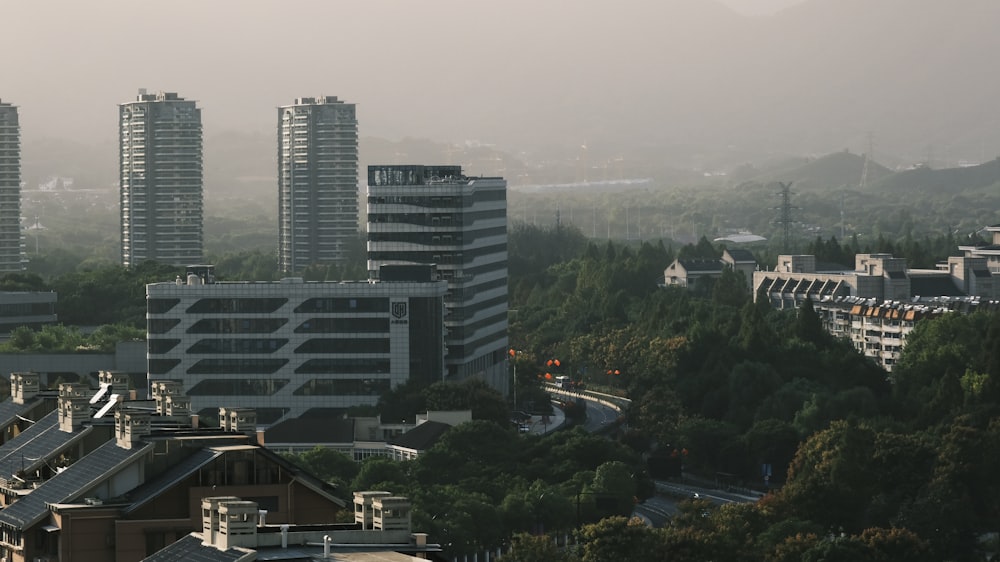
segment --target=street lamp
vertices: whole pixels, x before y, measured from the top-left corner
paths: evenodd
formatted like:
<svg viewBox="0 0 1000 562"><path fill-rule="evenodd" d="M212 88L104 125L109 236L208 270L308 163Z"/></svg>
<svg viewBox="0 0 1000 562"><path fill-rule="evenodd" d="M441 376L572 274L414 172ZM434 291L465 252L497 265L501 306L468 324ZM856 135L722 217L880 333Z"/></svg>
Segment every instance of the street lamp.
<svg viewBox="0 0 1000 562"><path fill-rule="evenodd" d="M517 386L516 371L516 356L519 352L511 347L508 352L513 369L512 381L513 391L513 408L516 413L518 411L517 406L517 399L516 390Z"/></svg>

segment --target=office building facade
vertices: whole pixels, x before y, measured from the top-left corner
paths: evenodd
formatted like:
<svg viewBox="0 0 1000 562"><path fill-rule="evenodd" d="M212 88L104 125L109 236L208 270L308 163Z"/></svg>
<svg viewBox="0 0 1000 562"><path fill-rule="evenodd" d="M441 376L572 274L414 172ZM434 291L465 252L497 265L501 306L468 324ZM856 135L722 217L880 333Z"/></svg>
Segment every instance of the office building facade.
<svg viewBox="0 0 1000 562"><path fill-rule="evenodd" d="M149 382L166 379L180 381L190 396L192 412L210 413L221 404L256 409L259 422L266 426L303 415L311 409L343 409L359 405L375 405L383 393L411 379L441 380L444 359L443 298L447 287L443 281L433 281L429 267L420 276L410 272L398 281L365 282L304 282L299 278L288 278L278 282L214 282L210 266L192 266L186 279L147 285L147 333Z"/></svg>
<svg viewBox="0 0 1000 562"><path fill-rule="evenodd" d="M148 94L140 89L136 101L119 104L121 262L129 268L148 260L174 265L184 265L202 262L203 242L203 170L201 113L195 102L180 97L175 93Z"/></svg>
<svg viewBox="0 0 1000 562"><path fill-rule="evenodd" d="M403 264L434 264L439 276L448 283L444 322L447 334L446 380L460 380L473 376L482 377L497 389L508 389L510 384L506 372L508 294L506 181L497 177L466 177L460 166L385 165L368 167L367 207L368 215L368 266L370 278L378 279L384 266Z"/></svg>
<svg viewBox="0 0 1000 562"><path fill-rule="evenodd" d="M25 270L26 261L20 221L21 187L20 150L20 133L17 106L0 101L0 273Z"/></svg>
<svg viewBox="0 0 1000 562"><path fill-rule="evenodd" d="M280 270L286 274L298 273L311 265L336 263L344 260L349 242L358 235L358 133L355 106L339 100L333 95L316 98L297 98L294 104L278 107L279 259Z"/></svg>

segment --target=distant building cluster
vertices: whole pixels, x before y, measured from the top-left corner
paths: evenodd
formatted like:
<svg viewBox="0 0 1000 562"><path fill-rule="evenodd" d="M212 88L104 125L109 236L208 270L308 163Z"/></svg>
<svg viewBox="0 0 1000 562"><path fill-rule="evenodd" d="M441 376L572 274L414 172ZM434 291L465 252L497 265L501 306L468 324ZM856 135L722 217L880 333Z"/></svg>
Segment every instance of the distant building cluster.
<svg viewBox="0 0 1000 562"><path fill-rule="evenodd" d="M1000 310L1000 225L988 227L994 238L990 244L979 246L961 246L964 256L954 256L934 269L909 269L905 259L886 254L857 254L854 269L838 264L822 264L812 255L780 255L774 270L760 270L752 253L744 249L726 249L720 259L675 259L665 270L661 286L674 286L693 289L714 283L727 270L742 272L755 299L766 299L774 309L798 309L806 299L811 300L828 333L849 339L859 351L890 372L899 359L907 335L919 320L950 312L967 313L977 310Z"/></svg>
<svg viewBox="0 0 1000 562"><path fill-rule="evenodd" d="M319 411L342 411L354 406L376 404L382 394L404 383L479 378L506 392L507 311L507 182L501 177L467 177L460 166L386 165L368 169L368 280L348 282L307 283L298 275L311 266L342 262L358 230L358 125L355 106L334 96L302 97L277 109L278 267L287 277L277 283L215 282L214 267L202 264L204 239L202 114L196 103L171 92L150 93L141 88L135 100L119 104L120 255L123 266L134 267L148 260L187 268L186 276L147 286L147 386L174 380L188 388L195 411L211 411L224 399L235 406L256 408L261 423L270 424ZM0 272L24 269L24 248L19 221L20 181L19 128L15 106L0 104ZM14 295L0 303L0 321L53 323L55 294L36 296Z"/></svg>
<svg viewBox="0 0 1000 562"><path fill-rule="evenodd" d="M859 254L855 256L855 268L847 271L843 266L818 263L813 255L781 255L774 271L757 271L752 275L755 299L766 298L775 309L796 309L808 298L822 319L826 330L832 334L850 339L857 350L890 372L899 358L907 335L920 319L950 312L966 313L981 309L1000 310L1000 283L995 280L1000 273L991 273L987 259L969 252L964 256L949 257L947 262L932 270L907 268L905 259L886 254Z"/></svg>

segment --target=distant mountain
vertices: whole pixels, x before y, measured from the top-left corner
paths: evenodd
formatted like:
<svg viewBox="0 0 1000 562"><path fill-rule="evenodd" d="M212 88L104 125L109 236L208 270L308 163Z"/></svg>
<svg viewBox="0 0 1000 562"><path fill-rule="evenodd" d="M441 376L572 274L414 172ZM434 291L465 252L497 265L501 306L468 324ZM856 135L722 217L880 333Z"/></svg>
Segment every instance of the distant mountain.
<svg viewBox="0 0 1000 562"><path fill-rule="evenodd" d="M760 183L783 182L792 182L797 190L823 189L846 186L853 188L859 187L864 170L865 156L843 151L816 158L806 158L788 159L760 169L743 167L736 170L734 179L739 182L748 181ZM870 184L894 172L872 160L868 165L867 183Z"/></svg>
<svg viewBox="0 0 1000 562"><path fill-rule="evenodd" d="M903 193L916 196L923 195L960 194L970 196L988 189L1000 187L1000 157L991 161L975 166L941 169L932 169L928 167L920 167L889 175L872 185L871 189L881 192Z"/></svg>

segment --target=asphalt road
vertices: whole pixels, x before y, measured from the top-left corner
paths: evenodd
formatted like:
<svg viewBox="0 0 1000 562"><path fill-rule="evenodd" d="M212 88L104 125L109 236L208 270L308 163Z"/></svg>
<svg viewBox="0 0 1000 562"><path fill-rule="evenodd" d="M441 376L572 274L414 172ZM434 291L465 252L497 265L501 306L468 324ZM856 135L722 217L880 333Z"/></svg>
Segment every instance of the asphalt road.
<svg viewBox="0 0 1000 562"><path fill-rule="evenodd" d="M586 421L583 427L589 432L597 432L601 430L605 427L614 423L617 419L619 414L615 409L587 399L585 402L587 408L586 415Z"/></svg>

